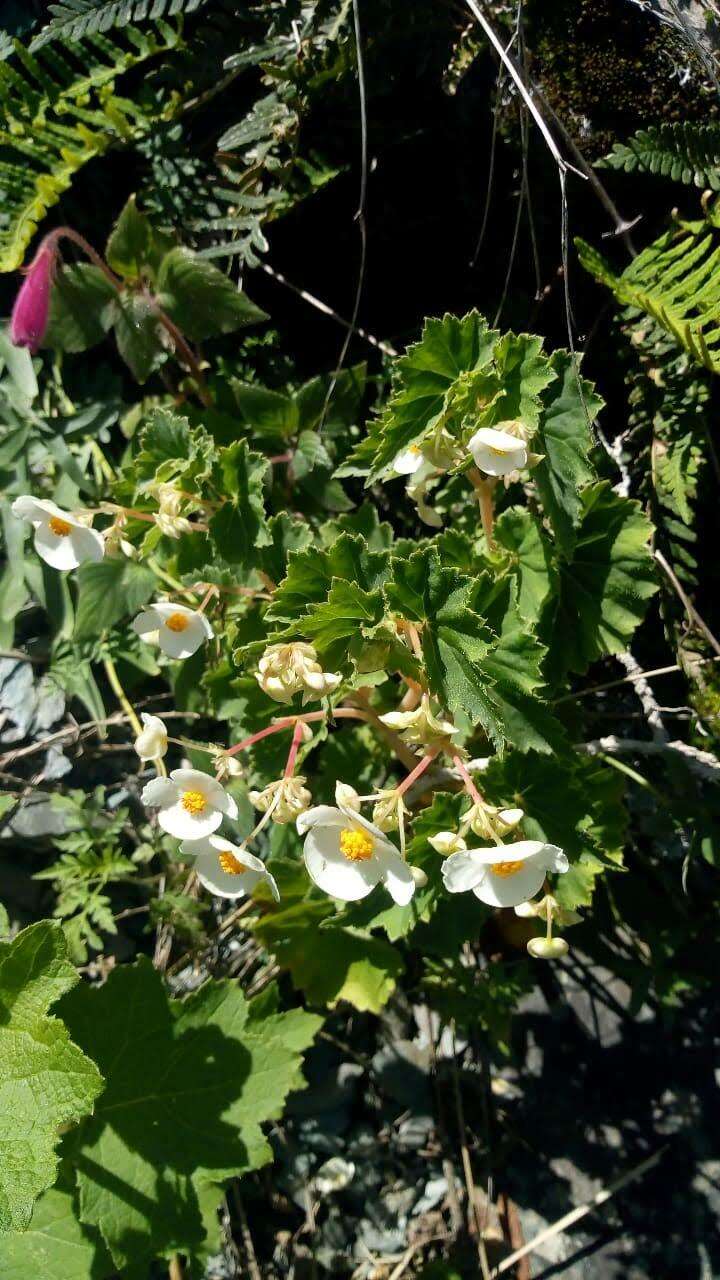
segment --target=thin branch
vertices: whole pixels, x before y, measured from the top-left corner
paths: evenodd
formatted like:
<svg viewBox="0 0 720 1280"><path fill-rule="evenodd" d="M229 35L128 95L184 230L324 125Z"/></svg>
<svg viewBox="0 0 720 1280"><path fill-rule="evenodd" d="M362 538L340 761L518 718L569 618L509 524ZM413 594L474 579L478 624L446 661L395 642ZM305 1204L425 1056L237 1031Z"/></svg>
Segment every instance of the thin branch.
<svg viewBox="0 0 720 1280"><path fill-rule="evenodd" d="M586 689L564 695L553 700L552 706L556 706L566 702L576 701L596 693L603 692L630 683L634 683L638 677L634 675L629 675L624 677L592 686ZM650 679L668 674L683 671L682 667L678 663L642 672L642 678L646 681ZM717 662L719 657L698 659L698 665Z"/></svg>
<svg viewBox="0 0 720 1280"><path fill-rule="evenodd" d="M396 357L400 354L391 344L375 337L366 330L348 321L326 303L304 289L297 286L290 281L281 273L266 263L262 262L258 263L260 269L322 313L330 317L353 334L360 337L384 353L392 357Z"/></svg>
<svg viewBox="0 0 720 1280"><path fill-rule="evenodd" d="M650 755L674 755L680 758L690 771L705 781L720 782L720 764L714 755L699 749L681 740L657 741L642 739L620 738L614 735L611 735L577 745L577 750L587 755L618 755L627 754Z"/></svg>
<svg viewBox="0 0 720 1280"><path fill-rule="evenodd" d="M629 1171L622 1175L607 1187L602 1189L585 1204L574 1209L543 1230L531 1241L502 1260L492 1273L493 1280L501 1274L511 1269L520 1259L533 1252L542 1244L551 1239L605 1203L625 1186L641 1177L657 1165L668 1149L667 1144Z"/></svg>
<svg viewBox="0 0 720 1280"><path fill-rule="evenodd" d="M588 176L563 158L547 125L533 97L532 91L525 83L515 60L502 43L476 0L466 0L467 5L482 28L506 68L542 135L550 152L562 174L570 170L586 181Z"/></svg>
<svg viewBox="0 0 720 1280"><path fill-rule="evenodd" d="M676 592L686 611L689 620L702 634L718 656L720 656L720 644L708 626L704 621L688 596L674 571L663 554L659 549L655 549L653 553L656 560L661 566Z"/></svg>
<svg viewBox="0 0 720 1280"><path fill-rule="evenodd" d="M661 710L650 685L641 667L629 650L627 652L616 655L618 660L625 668L629 675L633 676L634 689L643 708L654 741L667 742L669 737L663 722Z"/></svg>

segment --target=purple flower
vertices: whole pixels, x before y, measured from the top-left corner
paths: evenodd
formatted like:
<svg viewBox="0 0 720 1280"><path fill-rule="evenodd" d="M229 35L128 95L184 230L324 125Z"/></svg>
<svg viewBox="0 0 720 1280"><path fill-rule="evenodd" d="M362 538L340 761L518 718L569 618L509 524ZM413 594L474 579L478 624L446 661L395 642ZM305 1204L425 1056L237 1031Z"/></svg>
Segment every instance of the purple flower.
<svg viewBox="0 0 720 1280"><path fill-rule="evenodd" d="M48 326L51 284L53 279L56 253L54 238L45 237L27 271L13 306L10 327L10 337L15 346L29 348L33 355L41 345Z"/></svg>

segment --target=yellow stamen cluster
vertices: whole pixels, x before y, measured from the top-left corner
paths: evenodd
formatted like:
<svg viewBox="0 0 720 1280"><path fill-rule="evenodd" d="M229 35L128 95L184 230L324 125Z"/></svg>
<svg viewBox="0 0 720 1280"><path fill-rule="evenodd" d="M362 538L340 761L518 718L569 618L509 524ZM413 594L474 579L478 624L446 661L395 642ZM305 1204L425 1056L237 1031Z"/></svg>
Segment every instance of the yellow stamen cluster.
<svg viewBox="0 0 720 1280"><path fill-rule="evenodd" d="M218 861L221 868L226 874L233 875L242 874L250 869L236 857L232 852L224 851L219 854Z"/></svg>
<svg viewBox="0 0 720 1280"><path fill-rule="evenodd" d="M182 798L182 804L186 811L193 816L198 816L203 813L207 805L207 800L204 794L196 790L188 790L183 793Z"/></svg>
<svg viewBox="0 0 720 1280"><path fill-rule="evenodd" d="M167 628L176 633L183 632L189 626L189 618L183 613L177 612L169 615L165 620L165 624Z"/></svg>
<svg viewBox="0 0 720 1280"><path fill-rule="evenodd" d="M352 862L369 860L372 856L374 847L373 836L363 830L353 829L348 828L341 831L339 841L341 851L347 860Z"/></svg>
<svg viewBox="0 0 720 1280"><path fill-rule="evenodd" d="M60 517L52 516L48 522L50 530L58 537L64 537L70 534L72 527L70 523Z"/></svg>
<svg viewBox="0 0 720 1280"><path fill-rule="evenodd" d="M522 859L514 861L504 861L489 865L489 869L491 873L502 878L510 877L518 873L523 865Z"/></svg>

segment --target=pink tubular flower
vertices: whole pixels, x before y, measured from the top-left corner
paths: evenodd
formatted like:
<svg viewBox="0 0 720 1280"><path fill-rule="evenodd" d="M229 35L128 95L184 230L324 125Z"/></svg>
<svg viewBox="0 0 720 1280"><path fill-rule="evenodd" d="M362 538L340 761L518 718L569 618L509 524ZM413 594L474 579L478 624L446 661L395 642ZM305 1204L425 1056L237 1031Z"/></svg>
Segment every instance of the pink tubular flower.
<svg viewBox="0 0 720 1280"><path fill-rule="evenodd" d="M10 327L10 337L15 346L28 348L33 354L39 349L48 326L50 299L50 291L54 273L56 253L55 236L49 236L44 239L27 271L13 306Z"/></svg>

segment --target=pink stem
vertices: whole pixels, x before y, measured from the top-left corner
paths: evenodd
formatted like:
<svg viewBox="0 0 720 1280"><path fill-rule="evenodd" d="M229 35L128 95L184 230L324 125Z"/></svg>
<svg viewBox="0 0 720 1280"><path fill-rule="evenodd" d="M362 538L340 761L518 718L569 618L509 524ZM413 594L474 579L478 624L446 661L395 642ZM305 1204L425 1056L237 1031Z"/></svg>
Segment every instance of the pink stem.
<svg viewBox="0 0 720 1280"><path fill-rule="evenodd" d="M303 714L284 717L262 730L246 738L228 750L225 754L230 755L236 754L268 736L292 727L298 723L311 723L327 719L325 711L317 711ZM352 718L366 721L371 719L367 713L355 708L336 708L333 714L333 718Z"/></svg>
<svg viewBox="0 0 720 1280"><path fill-rule="evenodd" d="M482 798L464 764L459 756L455 754L453 761L464 783L465 789L476 804L482 804Z"/></svg>
<svg viewBox="0 0 720 1280"><path fill-rule="evenodd" d="M293 774L300 745L303 738L303 722L299 719L296 723L284 773L284 777L289 779Z"/></svg>
<svg viewBox="0 0 720 1280"><path fill-rule="evenodd" d="M217 588L212 584L208 589L198 608L197 612L203 613L210 600L217 592Z"/></svg>
<svg viewBox="0 0 720 1280"><path fill-rule="evenodd" d="M401 797L422 774L437 756L439 748L429 752L422 758L418 764L406 777L396 790L396 796Z"/></svg>

